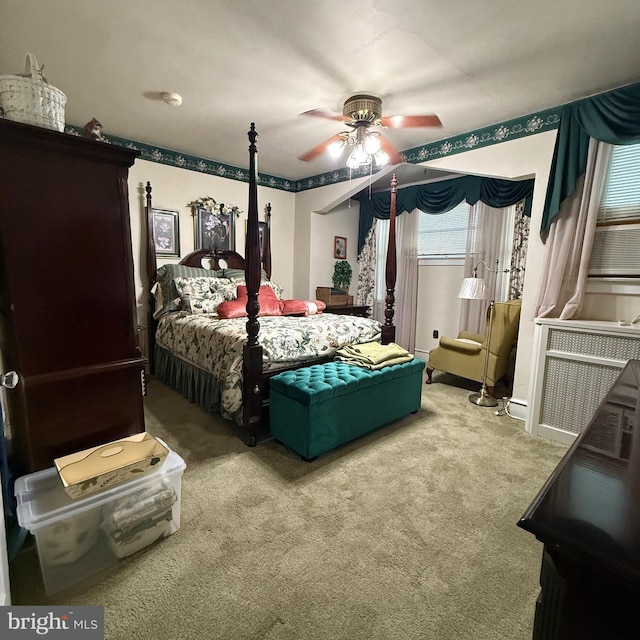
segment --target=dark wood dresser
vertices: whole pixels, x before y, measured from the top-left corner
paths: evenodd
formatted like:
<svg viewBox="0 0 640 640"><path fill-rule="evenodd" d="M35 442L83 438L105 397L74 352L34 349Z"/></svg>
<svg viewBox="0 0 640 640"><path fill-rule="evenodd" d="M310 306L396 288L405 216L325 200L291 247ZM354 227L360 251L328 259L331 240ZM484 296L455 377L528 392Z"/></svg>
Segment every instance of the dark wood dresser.
<svg viewBox="0 0 640 640"><path fill-rule="evenodd" d="M540 582L541 591L535 608L534 639L623 640L640 638L640 360L630 360L590 422L569 450L518 524L544 544Z"/></svg>
<svg viewBox="0 0 640 640"><path fill-rule="evenodd" d="M356 316L367 317L369 311L369 307L365 305L361 306L357 305L328 305L324 310L325 313L331 313L343 315L352 315Z"/></svg>
<svg viewBox="0 0 640 640"><path fill-rule="evenodd" d="M0 119L0 347L3 359L3 371L16 370L20 379L15 389L6 391L13 457L17 475L52 466L53 458L145 430L141 379L144 363L138 345L127 181L128 171L139 152L92 140Z"/></svg>

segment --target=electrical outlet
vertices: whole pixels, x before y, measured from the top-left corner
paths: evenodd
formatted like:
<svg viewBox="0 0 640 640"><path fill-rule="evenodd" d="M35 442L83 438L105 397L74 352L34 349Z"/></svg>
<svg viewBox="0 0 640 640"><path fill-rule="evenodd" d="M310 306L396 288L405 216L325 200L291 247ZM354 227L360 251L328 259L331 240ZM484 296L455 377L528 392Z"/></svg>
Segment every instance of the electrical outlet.
<svg viewBox="0 0 640 640"><path fill-rule="evenodd" d="M439 337L439 333L438 330L433 330L433 338L436 339Z"/></svg>

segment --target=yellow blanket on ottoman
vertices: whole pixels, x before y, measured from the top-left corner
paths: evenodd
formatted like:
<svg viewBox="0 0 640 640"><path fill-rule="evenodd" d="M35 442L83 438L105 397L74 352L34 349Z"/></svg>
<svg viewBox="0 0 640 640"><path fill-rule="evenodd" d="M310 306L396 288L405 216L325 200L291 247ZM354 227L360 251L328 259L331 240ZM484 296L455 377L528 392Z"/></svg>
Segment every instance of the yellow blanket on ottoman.
<svg viewBox="0 0 640 640"><path fill-rule="evenodd" d="M336 351L335 359L372 370L376 370L388 366L405 363L411 361L414 357L406 349L395 343L391 343L387 345L383 345L377 342L370 342L368 343L353 345L348 345Z"/></svg>

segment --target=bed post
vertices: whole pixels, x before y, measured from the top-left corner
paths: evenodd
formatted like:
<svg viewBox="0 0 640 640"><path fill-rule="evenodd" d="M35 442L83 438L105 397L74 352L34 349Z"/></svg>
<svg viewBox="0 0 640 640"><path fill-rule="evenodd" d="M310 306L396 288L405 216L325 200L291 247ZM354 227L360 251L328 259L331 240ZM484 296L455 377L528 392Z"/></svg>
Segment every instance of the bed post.
<svg viewBox="0 0 640 640"><path fill-rule="evenodd" d="M268 203L266 207L266 221L265 235L263 240L264 246L263 265L268 278L271 279L272 264L270 240L271 211L271 203Z"/></svg>
<svg viewBox="0 0 640 640"><path fill-rule="evenodd" d="M148 282L148 302L149 306L147 327L148 345L148 360L150 373L153 374L155 369L155 339L154 339L157 322L153 316L154 310L154 301L151 290L157 279L157 266L152 214L152 187L148 180L145 187L146 197L145 212L147 233L146 267Z"/></svg>
<svg viewBox="0 0 640 640"><path fill-rule="evenodd" d="M248 318L246 323L247 341L243 351L243 424L246 429L247 445L255 446L257 439L257 430L262 420L262 401L263 393L262 384L263 350L258 342L259 324L257 318L259 311L258 295L261 278L261 266L258 221L257 186L258 175L257 168L257 149L256 142L258 134L255 129L255 123L251 123L251 128L248 134L250 143L249 150L250 157L249 176L249 195L245 259L246 263L245 272L248 300L246 307Z"/></svg>
<svg viewBox="0 0 640 640"><path fill-rule="evenodd" d="M396 217L397 179L394 173L391 182L390 205L390 218L388 244L386 263L386 273L385 322L382 328L382 335L381 340L382 344L388 344L395 341L395 327L393 323L395 298L394 294L396 279L396 228L395 230Z"/></svg>

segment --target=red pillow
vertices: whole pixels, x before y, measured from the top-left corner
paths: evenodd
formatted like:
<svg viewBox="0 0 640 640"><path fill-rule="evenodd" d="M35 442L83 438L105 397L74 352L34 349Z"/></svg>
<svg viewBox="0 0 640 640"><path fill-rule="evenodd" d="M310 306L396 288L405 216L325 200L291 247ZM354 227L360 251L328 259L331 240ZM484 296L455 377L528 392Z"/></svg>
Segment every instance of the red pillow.
<svg viewBox="0 0 640 640"><path fill-rule="evenodd" d="M248 300L247 289L245 285L239 285L237 289L237 300L221 302L218 306L217 311L219 318L228 318L247 317L246 306ZM274 316L283 315L280 306L280 301L277 297L274 291L270 286L265 285L260 287L258 295L258 300L260 307L258 316Z"/></svg>
<svg viewBox="0 0 640 640"><path fill-rule="evenodd" d="M300 314L306 316L321 313L326 308L326 304L319 300L309 300L290 299L286 300L281 300L280 302L283 315L295 315Z"/></svg>
<svg viewBox="0 0 640 640"><path fill-rule="evenodd" d="M247 316L246 308L247 298L242 299L237 299L230 301L225 301L219 304L217 310L218 317L226 319L232 318L243 317Z"/></svg>

